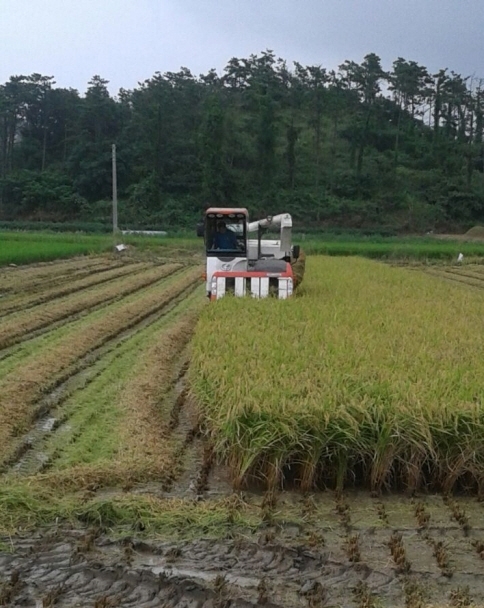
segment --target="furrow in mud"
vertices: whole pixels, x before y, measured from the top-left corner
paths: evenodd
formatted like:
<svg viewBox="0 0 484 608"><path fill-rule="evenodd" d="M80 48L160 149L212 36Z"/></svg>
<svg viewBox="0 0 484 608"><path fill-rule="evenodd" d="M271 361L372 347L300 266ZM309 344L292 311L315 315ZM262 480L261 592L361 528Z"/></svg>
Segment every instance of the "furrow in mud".
<svg viewBox="0 0 484 608"><path fill-rule="evenodd" d="M86 327L81 327L64 337L51 352L43 354L42 358L31 357L30 362L24 363L21 369L12 371L3 378L0 400L0 432L2 460L10 460L12 443L17 445L22 429L28 430L36 412L32 406L44 395L66 380L81 367L89 365L88 355L96 349L160 311L175 298L189 293L196 288L199 278L199 273L197 268L181 276L178 282L162 290L156 288L149 291L142 299L125 304L93 321Z"/></svg>
<svg viewBox="0 0 484 608"><path fill-rule="evenodd" d="M193 543L181 548L169 544L152 546L136 540L113 543L98 540L85 547L83 538L68 538L63 543L57 542L42 548L43 558L39 556L39 544L26 547L15 557L7 556L0 558L4 578L3 589L13 605L45 605L48 597L55 597L55 605L62 608L83 605L152 608L162 606L166 608L181 606L202 608L230 606L234 608L246 608L263 604L269 608L281 606L303 607L308 605L304 595L308 593L296 579L299 569L291 564L299 558L294 550L279 556L279 548L265 549L246 543L237 549L232 547L220 554L220 547L206 542ZM306 557L304 561L313 575L316 570L318 561ZM241 563L231 572L228 564L234 564ZM286 578L283 591L280 583Z"/></svg>
<svg viewBox="0 0 484 608"><path fill-rule="evenodd" d="M176 479L170 479L170 483L165 485L163 489L162 496L168 497L194 499L199 497L198 479L203 462L203 441L198 432L198 427L183 426L188 429L183 440L180 433L180 450L175 456L178 460L177 466Z"/></svg>
<svg viewBox="0 0 484 608"><path fill-rule="evenodd" d="M170 459L169 473L162 483L153 483L141 486L137 489L137 493L146 493L166 497L176 497L195 498L201 495L200 475L203 465L204 443L199 431L199 415L194 401L188 389L187 376L189 361L184 357L171 388L168 388L165 399L166 405L172 404L167 417L166 433L173 446L173 450Z"/></svg>
<svg viewBox="0 0 484 608"><path fill-rule="evenodd" d="M198 424L198 417L188 394L186 382L186 368L176 383L170 399L173 403L173 407L170 414L168 425L170 441L173 447L170 457L170 464L167 468L167 475L161 487L161 493L165 495L169 494L172 489L176 486L177 492L180 487L180 478L186 470L187 464L187 455L192 449L195 443L199 439ZM185 489L185 495L192 495L195 490L194 486L190 486Z"/></svg>
<svg viewBox="0 0 484 608"><path fill-rule="evenodd" d="M74 281L71 277L66 277L66 280L57 287L44 289L34 294L20 294L6 298L0 299L0 318L5 316L10 313L24 311L41 304L45 304L57 298L64 297L79 292L88 288L105 284L116 279L133 275L149 268L148 264L138 263L107 269L103 272L94 273Z"/></svg>
<svg viewBox="0 0 484 608"><path fill-rule="evenodd" d="M181 302L194 291L192 285L167 304L164 308L150 315L128 329L115 336L104 344L90 352L77 362L72 372L49 393L32 406L35 413L33 414L34 426L20 441L16 452L8 464L11 470L21 475L30 475L50 468L56 455L48 455L45 450L45 445L51 440L53 435L70 434L70 441L74 441L83 429L69 429L69 416L63 409L63 403L77 391L83 390L106 370L116 359L124 354L121 346L145 330L152 327L156 322L178 308Z"/></svg>
<svg viewBox="0 0 484 608"><path fill-rule="evenodd" d="M37 464L37 470L48 470L55 462L57 454L55 453L48 457L46 448L42 449L42 444L37 446L36 453L29 453L14 467L22 472L32 474L32 458ZM84 426L71 428L69 424L69 418L64 414L62 421L55 430L58 435L63 433L68 436L67 440L72 444L79 438L92 421L90 418L84 419ZM187 362L183 357L183 362L176 382L183 379L186 369ZM44 429L56 412L50 412L39 422L39 426L44 422ZM175 415L173 414L166 426L171 430L167 434L178 424L178 420L176 416L176 424L174 423ZM178 299L170 305L170 310L177 309L180 300ZM44 432L44 443L52 442L52 437L48 437ZM182 408L182 398L177 398L177 407ZM106 370L106 366L97 371L96 377ZM172 326L180 317L176 317L171 321ZM111 365L113 360L111 358L106 365ZM183 314L190 314L191 310L189 309ZM164 310L163 315L168 314L169 310ZM164 329L169 332L171 325ZM182 390L180 397L184 398L184 393ZM26 472L26 465L31 465ZM160 441L164 438L160 434ZM96 378L92 377L91 382ZM62 411L60 407L59 415ZM95 417L95 412L91 415ZM152 324L147 327L151 328ZM86 384L81 388L85 388Z"/></svg>
<svg viewBox="0 0 484 608"><path fill-rule="evenodd" d="M9 347L33 336L40 335L39 331L50 327L55 324L66 320L79 314L120 299L143 289L151 286L173 274L182 268L179 264L172 264L158 268L150 269L129 278L117 279L105 286L103 285L56 300L48 306L41 304L23 312L12 314L4 318L0 330L0 350Z"/></svg>
<svg viewBox="0 0 484 608"><path fill-rule="evenodd" d="M228 465L218 462L215 455L212 459L211 465L209 469L206 483L205 494L208 498L213 498L230 495L232 491L232 487L230 469Z"/></svg>

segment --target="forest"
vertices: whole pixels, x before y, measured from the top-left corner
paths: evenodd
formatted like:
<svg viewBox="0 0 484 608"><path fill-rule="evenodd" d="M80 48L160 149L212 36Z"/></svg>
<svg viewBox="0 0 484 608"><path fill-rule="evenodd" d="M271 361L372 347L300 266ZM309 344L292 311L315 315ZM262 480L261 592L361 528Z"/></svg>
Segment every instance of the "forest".
<svg viewBox="0 0 484 608"><path fill-rule="evenodd" d="M111 147L116 144L120 227L192 229L208 205L245 206L256 216L289 211L303 230L347 229L402 233L459 230L484 220L484 81L443 69L434 74L417 62L398 57L387 72L377 54L368 53L360 64L348 59L336 70L287 62L268 50L245 59L231 58L220 76L214 69L197 77L184 67L177 72L156 73L132 90L120 89L115 97L108 91L109 82L97 74L89 81L85 95L74 89L56 87L55 76L37 74L12 76L0 89L0 222L81 222L108 227L111 216Z"/></svg>

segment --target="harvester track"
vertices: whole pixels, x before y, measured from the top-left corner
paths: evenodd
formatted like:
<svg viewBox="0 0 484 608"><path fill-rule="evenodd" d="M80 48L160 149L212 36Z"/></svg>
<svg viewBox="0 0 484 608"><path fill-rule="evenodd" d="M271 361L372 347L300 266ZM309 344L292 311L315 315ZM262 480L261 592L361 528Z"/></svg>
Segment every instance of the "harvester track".
<svg viewBox="0 0 484 608"><path fill-rule="evenodd" d="M12 604L34 605L50 594L57 597L57 606L96 605L137 606L195 606L202 608L225 606L244 608L263 605L284 608L304 608L319 606L408 606L428 605L453 606L479 605L483 599L480 568L468 567L455 575L459 580L444 578L425 553L426 541L409 530L368 529L369 512L359 529L356 516L352 518L360 535L361 562L349 562L340 542L332 543L335 533L331 531L325 543L310 544L289 525L266 527L266 532L256 538L242 535L223 540L199 540L152 542L129 536L120 541L111 540L98 529L83 531L56 529L50 537L40 534L34 539L15 539L12 543L13 552L0 554L4 593L9 592ZM415 550L424 552L407 572L400 571L397 565L402 549L411 560ZM354 497L349 498L350 509L356 509ZM461 597L466 603L455 603ZM321 501L315 497L317 507Z"/></svg>

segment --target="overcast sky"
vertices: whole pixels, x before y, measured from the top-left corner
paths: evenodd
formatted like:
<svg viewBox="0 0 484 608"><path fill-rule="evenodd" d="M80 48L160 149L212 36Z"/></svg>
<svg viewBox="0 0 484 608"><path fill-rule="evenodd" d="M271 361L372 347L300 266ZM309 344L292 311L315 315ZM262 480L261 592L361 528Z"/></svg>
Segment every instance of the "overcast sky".
<svg viewBox="0 0 484 608"><path fill-rule="evenodd" d="M77 88L83 94L91 77L96 73L110 81L109 90L115 95L120 88L130 89L156 72L177 71L181 66L188 67L196 76L214 67L220 74L231 57L243 58L269 48L290 63L295 60L303 64L335 68L347 58L360 63L366 53L375 52L381 57L386 70L398 56L416 61L433 71L446 67L463 75L474 75L484 78L484 0L0 0L0 84L12 75L38 73L55 76L57 86Z"/></svg>

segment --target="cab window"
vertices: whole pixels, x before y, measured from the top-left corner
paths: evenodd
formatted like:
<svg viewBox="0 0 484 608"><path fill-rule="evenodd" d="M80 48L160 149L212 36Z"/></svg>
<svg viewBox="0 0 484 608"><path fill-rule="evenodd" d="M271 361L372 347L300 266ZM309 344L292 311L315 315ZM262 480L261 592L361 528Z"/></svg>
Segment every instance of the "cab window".
<svg viewBox="0 0 484 608"><path fill-rule="evenodd" d="M232 255L246 255L246 223L244 215L240 218L234 217L222 216L218 215L213 217L207 216L206 227L206 242L207 254L219 255L223 252L227 252Z"/></svg>

